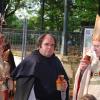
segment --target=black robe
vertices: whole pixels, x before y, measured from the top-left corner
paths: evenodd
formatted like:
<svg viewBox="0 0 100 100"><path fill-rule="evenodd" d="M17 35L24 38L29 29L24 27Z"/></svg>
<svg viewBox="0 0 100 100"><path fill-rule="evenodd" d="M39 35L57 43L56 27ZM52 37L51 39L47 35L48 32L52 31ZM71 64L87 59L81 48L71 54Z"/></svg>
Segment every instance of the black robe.
<svg viewBox="0 0 100 100"><path fill-rule="evenodd" d="M9 50L8 61L8 62L10 66L10 75L12 72L16 67L14 59L14 57L11 50Z"/></svg>
<svg viewBox="0 0 100 100"><path fill-rule="evenodd" d="M12 76L16 81L16 88L15 99L13 100L28 100L28 98L30 94L31 90L33 86L34 83L34 89L37 100L61 100L60 92L56 90L56 82L57 76L63 74L65 78L67 81L68 82L68 78L59 59L54 55L52 55L52 56L48 58L41 55L37 49L36 51L35 51L29 56L24 59L18 66L12 74ZM66 93L66 100L70 99L69 98L69 83L68 83L68 87Z"/></svg>

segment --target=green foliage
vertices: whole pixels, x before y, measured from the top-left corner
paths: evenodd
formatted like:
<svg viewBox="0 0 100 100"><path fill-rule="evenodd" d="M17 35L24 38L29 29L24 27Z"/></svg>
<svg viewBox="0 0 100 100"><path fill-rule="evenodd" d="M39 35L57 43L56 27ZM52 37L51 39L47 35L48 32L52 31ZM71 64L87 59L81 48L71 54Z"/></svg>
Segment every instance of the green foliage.
<svg viewBox="0 0 100 100"><path fill-rule="evenodd" d="M73 6L68 4L67 11L68 9L67 15L68 13L68 31L72 31L71 32L78 30L79 31L81 27L82 25L83 27L85 22L89 24L87 25L95 25L92 23L95 23L95 18L97 13L98 7L98 0L75 0L75 4ZM54 31L62 31L63 29L64 6L64 0L43 0L45 1L44 8L44 30L47 31L49 30ZM18 9L20 7L24 7L22 6L26 5L26 10L27 8L28 13L32 15L32 16L28 21L28 27L29 29L40 30L41 20L41 15L42 9L40 9L40 2L44 1L42 0L27 0L27 4L26 4L26 0L12 0L12 3L10 4L9 5L8 13L6 13L6 15L11 12L14 8ZM7 17L7 22L9 26L7 27L12 27L21 28L22 26L22 21L18 20L13 14L13 16L11 15L8 19ZM35 10L35 6L33 5L37 5L37 7ZM16 4L20 4L17 7L16 6ZM12 7L12 10L11 9Z"/></svg>
<svg viewBox="0 0 100 100"><path fill-rule="evenodd" d="M18 19L15 15L11 15L13 16L8 17L6 21L7 22L7 26L5 27L16 28L22 28L22 22L23 21L19 20Z"/></svg>
<svg viewBox="0 0 100 100"><path fill-rule="evenodd" d="M21 7L23 3L23 0L5 0L6 4L5 2L5 18L9 18L8 17L13 15L17 9Z"/></svg>
<svg viewBox="0 0 100 100"><path fill-rule="evenodd" d="M70 12L69 17L69 29L70 31L79 30L81 26L84 26L84 24L87 26L91 25L94 26L96 16L98 8L98 4L97 0L75 0L76 2L74 6L70 9L69 14ZM87 24L88 25L85 24L86 22ZM74 27L71 27L72 26Z"/></svg>

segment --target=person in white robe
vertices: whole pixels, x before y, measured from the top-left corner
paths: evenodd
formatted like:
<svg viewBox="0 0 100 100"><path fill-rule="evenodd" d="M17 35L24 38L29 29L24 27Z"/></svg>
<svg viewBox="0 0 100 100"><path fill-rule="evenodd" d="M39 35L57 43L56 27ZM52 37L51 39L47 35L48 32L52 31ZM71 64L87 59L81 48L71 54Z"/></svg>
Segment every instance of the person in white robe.
<svg viewBox="0 0 100 100"><path fill-rule="evenodd" d="M76 73L74 86L73 93L73 100L80 100L81 97L86 94L90 94L94 95L97 99L98 100L100 100L100 29L98 28L96 28L96 31L95 29L92 37L92 40L93 48L90 53L89 51L86 55L90 56L90 63L86 63L86 59L84 59L84 57L81 59L78 69ZM100 26L100 23L99 24Z"/></svg>

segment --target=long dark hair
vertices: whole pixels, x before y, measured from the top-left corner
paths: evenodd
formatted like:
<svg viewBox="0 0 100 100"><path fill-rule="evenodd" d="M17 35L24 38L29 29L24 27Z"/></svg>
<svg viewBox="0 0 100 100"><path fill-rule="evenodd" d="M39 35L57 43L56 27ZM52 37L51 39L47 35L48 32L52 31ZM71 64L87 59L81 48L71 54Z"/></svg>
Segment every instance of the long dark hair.
<svg viewBox="0 0 100 100"><path fill-rule="evenodd" d="M5 41L4 45L3 43L3 51L5 51L9 49L11 49L10 43L8 41Z"/></svg>

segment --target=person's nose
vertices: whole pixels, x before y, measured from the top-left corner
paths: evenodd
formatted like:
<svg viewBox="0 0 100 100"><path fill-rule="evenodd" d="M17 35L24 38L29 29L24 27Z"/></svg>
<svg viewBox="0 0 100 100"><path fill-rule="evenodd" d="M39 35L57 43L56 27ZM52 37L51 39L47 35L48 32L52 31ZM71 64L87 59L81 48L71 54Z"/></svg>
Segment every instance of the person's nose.
<svg viewBox="0 0 100 100"><path fill-rule="evenodd" d="M95 51L98 49L95 47L92 49Z"/></svg>
<svg viewBox="0 0 100 100"><path fill-rule="evenodd" d="M51 49L52 47L52 45L48 45L48 48Z"/></svg>

